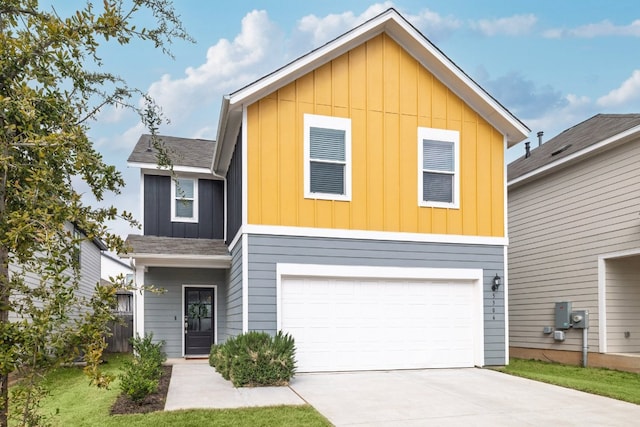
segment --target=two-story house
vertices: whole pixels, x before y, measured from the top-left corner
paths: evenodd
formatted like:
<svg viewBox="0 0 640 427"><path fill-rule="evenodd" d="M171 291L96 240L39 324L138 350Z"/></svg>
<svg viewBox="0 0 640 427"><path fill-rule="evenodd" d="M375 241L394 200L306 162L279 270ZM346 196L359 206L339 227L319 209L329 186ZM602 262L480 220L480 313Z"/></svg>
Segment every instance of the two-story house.
<svg viewBox="0 0 640 427"><path fill-rule="evenodd" d="M506 206L505 149L523 140L530 131L392 8L323 46L223 98L216 142L162 137L173 158L175 178L158 167L147 136L142 136L130 157L129 165L140 168L144 236L128 236L137 284L163 287L166 293L136 293L136 333L153 332L156 338L165 340L169 357L205 355L212 344L246 331L286 331L295 337L299 371L347 370L501 365L508 361L506 306Z"/></svg>

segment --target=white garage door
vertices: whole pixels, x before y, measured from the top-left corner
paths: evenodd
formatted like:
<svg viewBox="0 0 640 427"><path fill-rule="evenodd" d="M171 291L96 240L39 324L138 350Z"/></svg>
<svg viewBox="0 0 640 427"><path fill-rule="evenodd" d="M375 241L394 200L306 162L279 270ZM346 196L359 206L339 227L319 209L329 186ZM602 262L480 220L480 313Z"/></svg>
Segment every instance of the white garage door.
<svg viewBox="0 0 640 427"><path fill-rule="evenodd" d="M281 281L281 329L295 336L298 372L322 371L434 368L447 367L474 367L474 351L478 335L473 321L477 318L478 302L474 295L474 282L449 280L441 281L345 278L283 277Z"/></svg>

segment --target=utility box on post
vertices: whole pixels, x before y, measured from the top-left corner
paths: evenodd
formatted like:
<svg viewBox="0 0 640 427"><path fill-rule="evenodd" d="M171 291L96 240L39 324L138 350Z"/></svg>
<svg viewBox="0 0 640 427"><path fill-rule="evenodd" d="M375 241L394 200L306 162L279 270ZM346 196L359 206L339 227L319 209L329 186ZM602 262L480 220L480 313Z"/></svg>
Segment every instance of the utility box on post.
<svg viewBox="0 0 640 427"><path fill-rule="evenodd" d="M572 327L576 329L583 329L588 328L588 322L589 312L586 310L578 310L572 312L571 315Z"/></svg>
<svg viewBox="0 0 640 427"><path fill-rule="evenodd" d="M569 329L571 326L572 302L555 302L555 329Z"/></svg>

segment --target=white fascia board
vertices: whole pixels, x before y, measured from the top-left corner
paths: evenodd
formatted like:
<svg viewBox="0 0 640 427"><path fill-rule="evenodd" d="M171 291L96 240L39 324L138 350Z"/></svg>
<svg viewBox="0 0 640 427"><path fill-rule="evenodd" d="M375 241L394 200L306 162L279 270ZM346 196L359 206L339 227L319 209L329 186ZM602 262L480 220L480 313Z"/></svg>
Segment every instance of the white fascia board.
<svg viewBox="0 0 640 427"><path fill-rule="evenodd" d="M597 143L589 146L581 150L520 176L506 183L508 187L527 181L532 178L543 175L555 169L569 164L573 162L607 149L611 148L624 143L637 136L636 134L640 133L640 126L636 126Z"/></svg>
<svg viewBox="0 0 640 427"><path fill-rule="evenodd" d="M189 255L167 254L130 253L129 253L125 256L135 259L136 266L157 267L171 267L194 268L229 268L231 264L231 256L225 255Z"/></svg>
<svg viewBox="0 0 640 427"><path fill-rule="evenodd" d="M218 171L218 165L220 161L221 149L226 138L229 115L229 97L225 94L222 99L222 104L220 108L217 133L216 134L216 144L215 151L212 163L212 170Z"/></svg>
<svg viewBox="0 0 640 427"><path fill-rule="evenodd" d="M211 175L212 173L211 169L199 167L187 166L174 165L172 169L158 165L159 164L147 163L131 162L127 162L127 167L138 168L144 170L156 172L163 171L170 173L173 169L173 172L179 173L202 174Z"/></svg>

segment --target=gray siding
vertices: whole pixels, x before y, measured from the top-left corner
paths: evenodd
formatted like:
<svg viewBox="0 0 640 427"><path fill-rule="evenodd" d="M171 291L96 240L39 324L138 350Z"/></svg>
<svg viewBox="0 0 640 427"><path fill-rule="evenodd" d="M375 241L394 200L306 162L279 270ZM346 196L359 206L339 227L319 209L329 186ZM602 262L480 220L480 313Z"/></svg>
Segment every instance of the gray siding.
<svg viewBox="0 0 640 427"><path fill-rule="evenodd" d="M101 250L90 240L81 241L80 252L80 265L78 289L75 293L76 297L88 299L93 295L96 284L100 281L101 273ZM40 285L40 276L32 272L26 272L24 275L25 284L31 288L34 289ZM22 269L20 265L14 264L9 264L9 274L18 274ZM18 316L14 313L10 311L9 316L10 320L18 320ZM72 230L71 225L67 229Z"/></svg>
<svg viewBox="0 0 640 427"><path fill-rule="evenodd" d="M495 304L491 290L491 280L496 273L503 277L504 248L500 246L487 246L396 242L365 240L322 238L309 238L250 235L248 255L249 303L249 330L263 330L274 333L276 329L276 263L286 263L375 266L426 268L467 268L484 269L485 357L485 365L505 365L505 329L504 302L502 288L496 293Z"/></svg>
<svg viewBox="0 0 640 427"><path fill-rule="evenodd" d="M176 222L171 222L171 180L170 176L144 175L144 234L157 236L191 238L222 239L224 228L224 182L219 180L198 179L198 223Z"/></svg>
<svg viewBox="0 0 640 427"><path fill-rule="evenodd" d="M229 284L226 292L227 308L227 318L225 336L220 340L222 341L231 336L236 336L242 332L242 299L243 295L242 282L242 240L239 240L231 252L232 259L228 279Z"/></svg>
<svg viewBox="0 0 640 427"><path fill-rule="evenodd" d="M241 139L242 131L240 131L238 137L227 175L227 228L227 243L232 241L241 227L242 219L242 146Z"/></svg>
<svg viewBox="0 0 640 427"><path fill-rule="evenodd" d="M77 295L88 298L92 296L94 292L96 284L100 281L101 275L101 251L92 241L84 241L81 243L80 258L80 281Z"/></svg>
<svg viewBox="0 0 640 427"><path fill-rule="evenodd" d="M636 140L526 184L509 188L509 233L510 243L508 251L509 272L510 342L511 346L581 351L582 332L577 330L568 330L566 342L557 343L548 335L542 333L543 326L553 326L554 302L571 301L574 309L588 309L590 313L589 351L599 351L598 332L600 315L598 308L598 255L640 248L640 229L638 225L638 195L640 191L640 144Z"/></svg>
<svg viewBox="0 0 640 427"><path fill-rule="evenodd" d="M182 312L182 285L217 285L217 310L216 319L218 327L218 335L226 327L225 320L227 308L224 296L226 292L226 270L210 269L186 269L149 267L145 277L145 285L153 285L166 291L162 293L145 292L145 304L144 315L146 332L153 332L155 341L165 340L164 350L169 357L181 357L183 352L182 345L183 325Z"/></svg>
<svg viewBox="0 0 640 427"><path fill-rule="evenodd" d="M626 258L606 260L606 278L607 323L607 351L615 353L640 353L640 256ZM625 337L625 332L630 333Z"/></svg>

